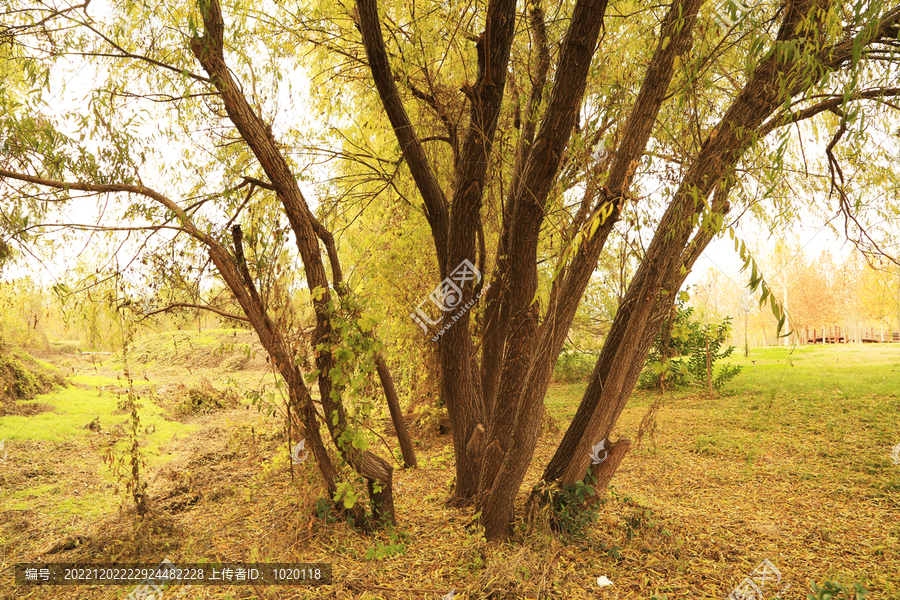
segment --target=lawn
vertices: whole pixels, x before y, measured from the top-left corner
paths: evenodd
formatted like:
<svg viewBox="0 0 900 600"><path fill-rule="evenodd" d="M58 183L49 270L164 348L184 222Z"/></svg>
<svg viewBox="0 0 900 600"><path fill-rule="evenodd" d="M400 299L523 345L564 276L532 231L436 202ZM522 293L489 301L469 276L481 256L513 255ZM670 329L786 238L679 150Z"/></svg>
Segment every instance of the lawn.
<svg viewBox="0 0 900 600"><path fill-rule="evenodd" d="M103 431L127 428L129 415L121 412L121 362L114 356L101 365L78 365L70 386L34 400L46 409L29 417L0 418L0 438L9 437L9 457L0 476L0 548L7 564L35 560L86 562L173 560L176 564L207 561L332 562L335 583L312 590L301 588L196 587L179 596L192 599L235 598L438 599L455 587L457 599L584 598L608 600L723 599L765 559L779 572L779 580L765 589L765 598L805 599L811 582L859 583L870 590L869 600L896 600L900 593L900 467L891 460L891 448L900 442L900 345L752 349L749 356L732 359L745 369L726 389L710 398L703 389L635 393L612 436L628 435L635 444L619 469L593 523L573 535L555 535L548 527L546 509L531 511L525 501L576 409L587 382L551 385L546 404L558 428L545 427L517 507L516 540L507 544L487 544L473 525L472 509L447 507L453 483L453 453L448 436L415 431L420 469L394 471L397 530L367 536L327 517L314 464L290 465L282 420L246 407L187 416L177 414L175 403L151 392L204 377L220 386L260 382L265 372L234 370L236 362L198 352L221 352L221 342L206 339L185 344L192 364L181 366L175 354L161 368L150 363L136 387L143 392L140 441L153 512L144 519L136 519L123 480L112 475L104 462L112 436ZM35 588L32 598L124 598L127 588ZM659 402L655 431L636 444L639 424L652 404ZM82 427L100 415L101 433ZM125 456L121 442L112 446L113 455ZM614 585L598 587L601 575Z"/></svg>
<svg viewBox="0 0 900 600"><path fill-rule="evenodd" d="M892 461L892 448L900 442L900 345L870 345L759 348L730 361L743 367L742 373L721 393L710 398L704 390L686 389L661 395L648 391L637 391L620 419L617 434L636 438L639 423L654 400L662 402L655 436L645 440L624 462L613 484L616 492L629 497L694 540L671 560L669 576L646 579L659 592L681 597L706 597L683 575L707 572L710 580L738 582L764 559L771 560L795 589L807 589L809 580L859 581L873 592L870 598L900 598L900 466ZM553 386L547 405L558 419L567 417L583 391L585 384ZM638 578L644 577L655 558L636 559L648 567ZM621 576L632 580L637 574L632 569ZM650 558L660 552L650 549Z"/></svg>

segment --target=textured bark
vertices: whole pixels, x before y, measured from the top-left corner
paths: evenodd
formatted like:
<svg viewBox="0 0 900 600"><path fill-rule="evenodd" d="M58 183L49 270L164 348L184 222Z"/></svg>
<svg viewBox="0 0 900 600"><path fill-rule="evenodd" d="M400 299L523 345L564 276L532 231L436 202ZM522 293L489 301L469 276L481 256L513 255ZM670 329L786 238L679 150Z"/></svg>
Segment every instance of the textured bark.
<svg viewBox="0 0 900 600"><path fill-rule="evenodd" d="M486 9L485 28L477 42L479 68L475 83L463 85L470 102L470 123L464 138L455 172L455 189L450 210L397 91L384 44L375 0L357 0L357 12L363 41L375 85L425 205L435 244L440 274L442 279L464 260L480 263L476 258L476 239L481 226L482 195L504 90L515 21L515 0L492 0ZM475 352L469 332L470 311L464 311L439 341L441 369L441 395L447 405L453 434L456 463L456 496L459 501L468 501L476 494L486 420L480 378L475 367ZM471 301L474 295L473 285L469 281L463 290L462 306Z"/></svg>
<svg viewBox="0 0 900 600"><path fill-rule="evenodd" d="M518 397L520 403L509 417L499 414L494 423L499 424L490 442L499 446L506 435L509 440L502 463L494 467L494 498L485 500L483 509L492 522L490 537L501 538L509 534L514 498L533 454L543 412L543 398L546 393L553 370L580 301L607 238L620 213L622 197L633 176L635 161L643 152L672 76L674 59L688 48L693 17L702 2L695 0L672 8L665 31L671 41L658 47L625 130L626 142L617 150L606 186L599 194L591 216L596 217L600 210L612 208L612 212L594 235L582 245L565 274L562 293L553 294L546 318L539 332L529 328L528 335L540 338L527 351L528 362L504 371L510 389L507 393L501 385L500 397ZM552 183L556 174L552 161L559 148L541 154L537 140L530 159L550 170L543 173L544 180ZM563 140L568 139L582 91L575 89L575 106L568 106L570 121ZM546 198L547 188L535 194L532 188L536 183L527 183L523 188L529 192L526 202L536 198ZM529 339L520 331L506 330L504 338L520 340ZM516 233L523 239L537 239L533 223L531 231L518 229ZM552 101L547 115L564 113L565 109ZM534 210L530 219L539 226L543 214ZM518 292L519 297L533 298L534 288ZM528 217L521 218L517 215L513 222L520 229ZM534 182L543 180L533 170L530 174ZM592 17L602 20L602 11L593 13ZM515 274L515 281L523 280L522 272ZM520 253L513 249L507 254L518 257ZM577 81L581 73L573 72L571 76ZM489 489L486 477L482 484ZM558 74L557 82L565 81ZM517 296L511 288L510 297ZM571 81L563 85L573 86Z"/></svg>
<svg viewBox="0 0 900 600"><path fill-rule="evenodd" d="M412 441L405 423L393 379L383 357L378 353L375 358L376 368L384 391L390 414L400 445L405 467L412 468L417 467L417 460Z"/></svg>
<svg viewBox="0 0 900 600"><path fill-rule="evenodd" d="M621 437L608 448L608 455L605 461L598 466L592 467L592 474L598 479L593 487L596 493L587 500L586 505L589 506L595 503L599 500L611 481L613 476L630 449L631 445L629 438L625 437Z"/></svg>
<svg viewBox="0 0 900 600"><path fill-rule="evenodd" d="M571 15L547 107L540 116L541 92L549 70L549 52L540 8L530 14L537 58L504 213L482 330L482 347L472 342L468 313L463 313L440 341L441 392L449 407L457 462L457 498L476 501L490 540L508 536L514 498L533 453L551 371L603 246L628 197L628 191L670 85L675 57L690 48L690 34L701 0L674 0L660 30L660 40L623 131L618 132L605 187L589 187L569 233L584 229L602 211L610 215L593 236L585 241L554 283L544 321L532 299L537 288L536 251L548 193L556 180L575 119L606 3L600 0L580 0ZM845 99L827 95L817 105L792 113L790 98L808 90L825 74L842 68L855 58L869 59L867 44L877 39L896 42L900 9L889 8L878 23L825 48L825 16L832 0L785 0L778 13L782 21L775 45L755 66L747 84L690 164L626 293L577 413L543 479L567 485L583 477L591 446L610 435L634 385L651 342L688 270L715 234L715 227L694 227L694 216L706 213L705 199L715 192L710 212L724 215L734 166L752 142L774 129L835 108ZM479 58L476 80L461 87L470 102L469 127L459 146L451 133L455 168L452 201L441 188L403 105L388 62L375 0L358 0L358 20L375 86L425 204L442 279L464 259L485 265L482 199L509 63L516 8L514 0L491 0L483 11L485 29L475 42ZM228 115L261 164L282 205L295 234L311 292L317 289L315 343L327 341L332 333L325 308L331 294L318 240L325 245L336 285L342 276L330 234L312 215L266 124L252 111L224 62L224 26L218 0L201 0L205 35L193 39L191 48L223 100ZM291 407L303 420L311 446L331 490L337 476L323 443L312 400L288 346L272 322L241 257L240 235L234 236L235 253L197 229L173 201L143 186L71 184L1 171L0 176L60 189L142 194L168 207L180 220L182 229L202 242L288 385ZM378 519L394 522L391 465L372 453L343 448L343 457L365 477ZM326 419L333 441L348 423L327 373L335 363L329 351L316 355L323 410L337 415L338 425ZM613 476L631 444L624 438L610 444L610 457L596 469L601 491ZM897 87L862 91L855 98L897 96ZM377 357L382 384L389 399L393 388L381 357ZM463 304L480 290L470 284L464 288ZM400 435L399 405L388 401Z"/></svg>
<svg viewBox="0 0 900 600"><path fill-rule="evenodd" d="M492 284L486 296L482 341L483 347L481 377L486 422L492 421L504 361L508 319L508 307L506 290L511 258L506 250L508 246L525 166L528 160L536 129L538 113L542 100L550 63L549 45L544 20L544 12L539 6L531 11L531 22L538 54L532 76L532 88L524 117L511 179L509 193L505 202L503 219L497 252L497 264L492 275Z"/></svg>
<svg viewBox="0 0 900 600"><path fill-rule="evenodd" d="M539 313L537 304L532 302L537 290L537 245L546 201L556 177L565 148L574 126L585 88L587 74L596 46L606 7L606 0L582 0L577 3L572 14L572 23L563 42L560 59L546 113L527 158L519 189L515 197L513 220L504 254L511 256L499 301L508 304L508 318L499 324L499 335L506 340L502 367L495 411L492 416L479 481L478 509L481 513L486 536L490 539L504 539L511 534L515 498L536 446L544 397L528 394L524 387L535 364Z"/></svg>
<svg viewBox="0 0 900 600"><path fill-rule="evenodd" d="M270 127L253 111L225 63L223 45L224 24L218 0L209 0L203 15L205 34L191 39L191 50L208 74L222 101L229 117L260 163L285 211L296 239L316 313L316 326L314 334L314 345L322 344L330 338L332 330L328 316L327 305L330 300L329 284L321 257L318 241L317 221L309 208L285 159L276 146ZM382 458L368 451L360 452L349 444L341 443L340 434L347 429L347 419L342 403L332 397L333 385L328 374L334 366L333 355L327 350L316 353L316 366L319 371L318 384L325 421L332 438L345 460L371 484L377 483L382 489L377 498L372 498L376 521L393 523L395 518L391 496L391 466ZM337 416L337 422L331 419L332 414Z"/></svg>

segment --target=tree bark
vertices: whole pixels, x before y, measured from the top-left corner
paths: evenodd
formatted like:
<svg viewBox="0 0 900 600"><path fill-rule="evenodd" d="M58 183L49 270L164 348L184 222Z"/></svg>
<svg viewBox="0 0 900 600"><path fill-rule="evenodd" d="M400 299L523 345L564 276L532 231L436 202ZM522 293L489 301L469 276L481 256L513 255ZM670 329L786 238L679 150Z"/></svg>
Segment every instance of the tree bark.
<svg viewBox="0 0 900 600"><path fill-rule="evenodd" d="M466 259L475 265L475 242L481 223L482 194L504 91L515 22L516 0L491 0L487 6L484 30L476 43L479 59L478 72L474 84L465 83L463 87L470 101L470 124L462 146L454 177L455 185L451 210L448 206L401 100L388 61L375 0L357 0L357 11L360 29L375 86L426 206L426 213L434 238L440 275L443 280ZM447 406L451 424L456 462L456 496L459 502L469 502L477 491L486 420L474 349L469 331L469 310L452 315L456 320L439 341L441 369L441 395ZM466 305L474 297L474 282L465 281L459 305Z"/></svg>
<svg viewBox="0 0 900 600"><path fill-rule="evenodd" d="M392 377L382 355L378 353L375 358L377 372L383 388L391 417L401 449L405 467L412 468L417 467L417 460L411 437L408 432Z"/></svg>
<svg viewBox="0 0 900 600"><path fill-rule="evenodd" d="M310 211L287 162L276 146L271 130L252 109L229 71L224 59L224 25L219 0L206 0L203 14L204 36L194 36L191 42L191 50L208 74L222 101L228 116L259 161L284 209L296 239L316 313L316 327L314 335L314 347L327 342L332 332L327 308L330 298L329 285L317 240L317 221ZM382 458L368 451L360 452L351 445L342 441L341 434L348 429L347 417L339 397L332 397L333 384L328 374L335 365L331 351L325 350L316 353L319 390L326 423L332 438L346 461L372 484L376 484L381 488L378 499L372 498L376 521L394 523L391 483L392 466Z"/></svg>
<svg viewBox="0 0 900 600"><path fill-rule="evenodd" d="M533 455L543 411L543 395L529 394L525 385L534 369L539 369L546 380L551 369L547 355L537 366L539 309L534 300L537 289L537 245L546 201L554 182L582 100L589 68L597 43L606 7L606 0L580 0L573 10L571 24L562 45L560 60L546 112L529 154L514 203L513 221L504 254L510 256L499 301L507 306L508 318L501 322L495 334L505 339L505 351L496 402L491 400L496 409L491 417L486 449L479 476L479 494L476 506L481 513L487 539L506 539L511 533L515 498Z"/></svg>

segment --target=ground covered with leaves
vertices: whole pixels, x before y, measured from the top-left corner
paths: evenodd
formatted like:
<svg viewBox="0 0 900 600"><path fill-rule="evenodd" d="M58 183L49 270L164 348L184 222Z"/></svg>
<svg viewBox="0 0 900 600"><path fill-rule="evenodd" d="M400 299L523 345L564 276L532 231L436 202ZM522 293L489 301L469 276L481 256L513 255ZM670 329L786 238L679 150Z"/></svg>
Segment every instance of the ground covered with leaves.
<svg viewBox="0 0 900 600"><path fill-rule="evenodd" d="M12 565L19 562L209 562L325 562L333 564L333 583L317 587L206 586L166 591L165 598L366 599L440 598L455 588L455 598L566 598L627 599L724 598L765 559L778 569L781 581L769 581L764 598L806 598L811 582L860 583L870 591L869 600L900 599L900 465L892 464L891 449L900 439L900 346L752 350L731 390L711 398L695 390L636 393L616 432L634 439L652 404L658 403L637 447L624 461L593 522L567 536L552 532L546 509L534 510L521 498L515 541L488 545L480 534L470 510L447 507L454 473L450 437L431 427L415 430L420 468L394 472L398 526L367 536L330 516L313 463L291 464L283 422L261 395L253 405L241 391L266 380L265 363L243 347L206 343L209 365L200 360L202 343L192 340L192 363L182 367L172 358L134 369L149 511L143 518L136 515L118 457L131 420L122 403L128 392L118 356L98 361L73 355L60 361L71 383L32 401L50 408L39 413L7 415L0 422L0 438L8 438L0 475L0 599L23 598L26 594L12 585ZM531 488L554 450L586 384L554 385L548 399L548 418L524 491ZM27 598L106 599L126 597L133 587L29 587ZM613 584L598 586L600 576Z"/></svg>

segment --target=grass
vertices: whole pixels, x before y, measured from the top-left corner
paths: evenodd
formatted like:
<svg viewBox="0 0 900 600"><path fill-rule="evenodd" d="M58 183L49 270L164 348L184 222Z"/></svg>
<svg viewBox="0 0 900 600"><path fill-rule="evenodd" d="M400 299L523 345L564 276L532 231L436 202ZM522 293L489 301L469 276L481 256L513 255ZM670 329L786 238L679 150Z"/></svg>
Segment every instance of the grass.
<svg viewBox="0 0 900 600"><path fill-rule="evenodd" d="M84 427L99 417L102 430L116 430L118 426L130 427L130 415L121 411L120 404L126 397L95 389L87 389L71 386L39 395L34 401L19 402L20 406L35 405L49 405L54 408L30 416L8 415L0 419L0 439L58 442L66 442L97 435L92 431ZM139 399L142 434L141 443L151 461L159 458L159 448L178 434L186 435L194 431L197 427L163 418L164 409L152 401ZM119 382L112 378L89 377L93 380L108 380L114 384ZM75 379L89 379L82 376Z"/></svg>
<svg viewBox="0 0 900 600"><path fill-rule="evenodd" d="M634 446L619 468L596 521L579 536L555 537L538 521L516 523L517 541L507 544L486 544L473 523L473 510L447 507L453 476L453 450L446 435L418 445L420 469L394 471L398 524L395 532L361 535L341 522L329 523L312 516L322 489L312 461L292 467L288 462L282 422L246 410L190 416L191 427L164 419L165 404L144 400L141 426L158 428L140 435L151 460L147 473L157 508L148 521L115 510L129 502L100 461L101 437L80 427L98 414L125 424L128 414L113 415L119 402L109 391L123 388L113 363L81 370L72 380L90 389L67 389L37 400L57 409L27 419L47 418L18 438L8 435L9 416L0 420L0 437L14 438L10 459L17 463L12 479L0 472L0 543L12 563L30 560L63 535L89 537L85 545L57 558L75 562L133 560L166 555L178 564L211 560L334 563L335 584L317 589L266 589L261 597L359 599L439 598L455 587L458 600L535 598L611 600L648 600L654 595L705 600L722 599L765 558L777 566L790 589L784 598L804 598L810 581L860 582L872 591L868 600L900 599L900 467L891 464L890 450L900 437L900 346L755 349L733 361L747 366L725 391L711 398L697 388L665 394L655 435ZM577 407L587 382L551 386L546 405L563 430L542 435L522 495L536 482ZM611 437L634 436L640 421L658 395L654 392L635 392ZM101 600L111 596L109 589L35 590L34 598ZM188 596L192 599L257 597L255 589L202 587ZM609 589L595 586L600 574L615 582ZM259 378L259 374L237 373L237 380ZM163 371L176 378L177 364ZM523 497L516 514L525 515ZM154 386L161 378L150 370Z"/></svg>
<svg viewBox="0 0 900 600"><path fill-rule="evenodd" d="M900 467L891 461L891 448L900 442L900 346L895 345L832 346L752 349L749 356L731 359L745 369L722 393L709 398L704 389L692 388L666 393L658 417L658 432L633 450L613 480L614 488L626 492L637 502L691 529L694 543L738 544L747 563L777 556L782 573L802 575L793 588L807 589L809 580L860 581L874 592L870 598L900 599L900 525L895 517L900 506ZM627 434L634 442L638 425L659 393L637 390L624 411L612 438ZM552 385L547 401L548 411L563 422L573 413L587 384ZM656 590L680 597L697 597L696 593L684 593L675 576L668 589L663 585ZM737 572L730 576L735 585L742 578Z"/></svg>
<svg viewBox="0 0 900 600"><path fill-rule="evenodd" d="M739 356L732 359L733 363L743 366L744 370L732 386L736 392L754 395L762 394L776 397L781 394L806 397L869 397L874 396L897 397L900 392L900 345L886 344L865 344L861 345L831 345L803 346L792 349L783 347L773 348L753 349L748 357Z"/></svg>

